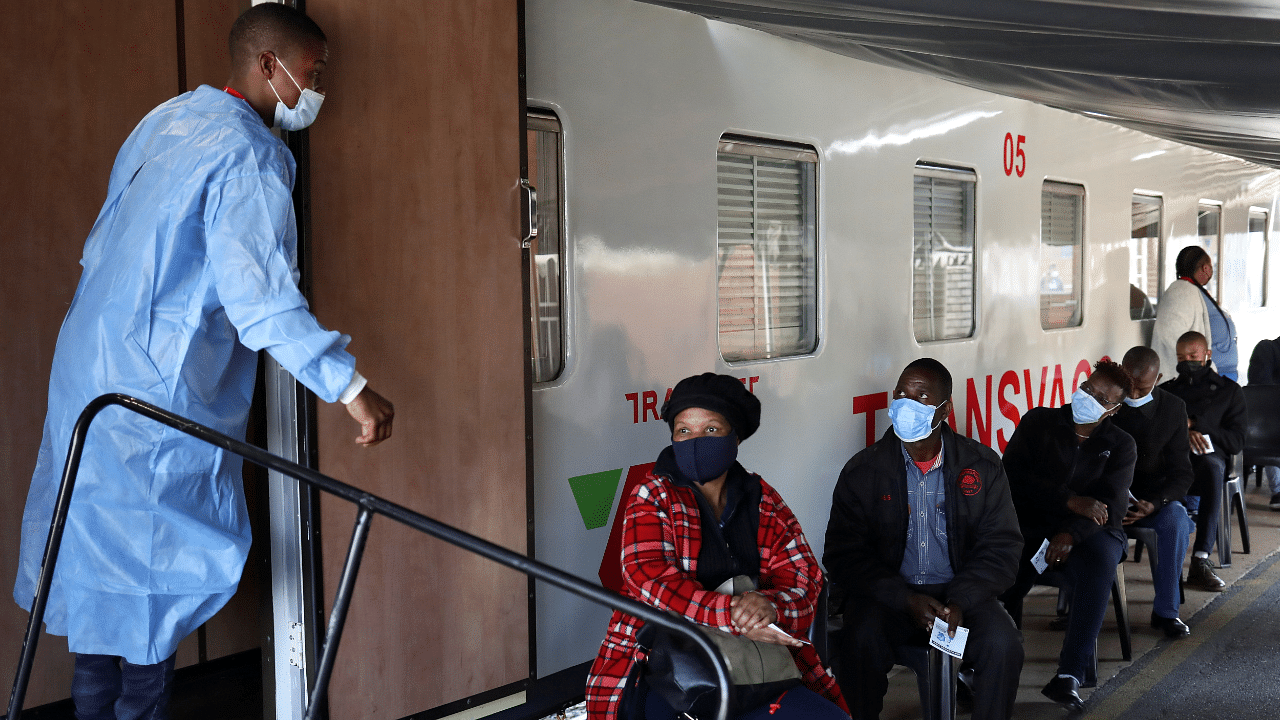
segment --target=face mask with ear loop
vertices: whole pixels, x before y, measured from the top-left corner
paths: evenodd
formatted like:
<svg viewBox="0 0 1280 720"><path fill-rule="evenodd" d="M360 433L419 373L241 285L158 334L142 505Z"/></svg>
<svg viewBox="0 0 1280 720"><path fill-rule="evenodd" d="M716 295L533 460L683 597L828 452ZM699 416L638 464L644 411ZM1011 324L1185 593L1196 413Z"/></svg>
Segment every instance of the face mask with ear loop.
<svg viewBox="0 0 1280 720"><path fill-rule="evenodd" d="M1135 398L1127 397L1123 400L1125 404L1131 407L1138 408L1144 406L1152 400L1154 396L1154 389L1146 395L1140 398Z"/></svg>
<svg viewBox="0 0 1280 720"><path fill-rule="evenodd" d="M275 110L274 125L288 131L296 131L304 129L315 121L325 96L309 88L303 89L276 55L276 61L299 90L301 94L294 108L289 108L283 101L269 79L269 83L278 100Z"/></svg>
<svg viewBox="0 0 1280 720"><path fill-rule="evenodd" d="M896 435L904 442L917 442L926 438L942 423L940 418L937 423L933 423L933 419L939 406L933 406L908 398L896 398L890 405L888 414Z"/></svg>

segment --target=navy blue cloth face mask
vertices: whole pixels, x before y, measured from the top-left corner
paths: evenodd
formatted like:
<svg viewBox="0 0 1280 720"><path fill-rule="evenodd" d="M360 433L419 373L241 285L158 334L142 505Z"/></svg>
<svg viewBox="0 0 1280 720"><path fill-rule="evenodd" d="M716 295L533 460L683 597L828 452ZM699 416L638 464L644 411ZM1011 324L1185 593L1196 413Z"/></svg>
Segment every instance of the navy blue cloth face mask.
<svg viewBox="0 0 1280 720"><path fill-rule="evenodd" d="M736 460L738 452L738 443L736 432L725 435L708 435L671 443L677 466L686 477L700 484L704 484L719 477L729 470Z"/></svg>

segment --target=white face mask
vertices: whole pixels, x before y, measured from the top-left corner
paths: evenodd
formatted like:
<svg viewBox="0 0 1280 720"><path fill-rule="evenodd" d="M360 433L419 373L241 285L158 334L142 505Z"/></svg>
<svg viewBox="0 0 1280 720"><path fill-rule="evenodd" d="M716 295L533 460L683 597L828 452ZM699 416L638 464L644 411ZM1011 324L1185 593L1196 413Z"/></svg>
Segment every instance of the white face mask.
<svg viewBox="0 0 1280 720"><path fill-rule="evenodd" d="M274 125L288 131L296 131L304 129L314 122L324 99L323 95L309 88L305 89L299 85L277 56L276 61L299 90L301 95L294 108L289 108L282 100L269 79L269 83L278 100L275 110Z"/></svg>
<svg viewBox="0 0 1280 720"><path fill-rule="evenodd" d="M1144 406L1152 400L1154 395L1154 390L1141 398L1132 398L1128 397L1124 398L1124 403L1129 406L1136 408Z"/></svg>

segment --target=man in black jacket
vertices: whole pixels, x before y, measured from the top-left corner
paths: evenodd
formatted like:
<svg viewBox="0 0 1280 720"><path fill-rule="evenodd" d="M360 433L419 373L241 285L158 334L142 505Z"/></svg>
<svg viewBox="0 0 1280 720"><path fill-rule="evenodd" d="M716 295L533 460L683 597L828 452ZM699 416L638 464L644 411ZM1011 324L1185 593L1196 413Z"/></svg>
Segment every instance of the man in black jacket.
<svg viewBox="0 0 1280 720"><path fill-rule="evenodd" d="M1080 383L1069 404L1059 408L1037 407L1023 416L1002 457L1025 544L1015 584L1000 598L1021 627L1023 599L1040 576L1031 561L1041 546L1048 545L1044 559L1049 568L1063 572L1072 591L1072 603L1056 674L1044 687L1041 694L1076 712L1084 707L1077 690L1087 678L1095 660L1096 640L1102 624L1110 588L1128 542L1121 524L1126 510L1136 457L1135 441L1109 421L1132 392L1132 378L1115 362L1100 361L1089 378Z"/></svg>
<svg viewBox="0 0 1280 720"><path fill-rule="evenodd" d="M840 662L838 678L855 720L879 717L896 646L924 642L935 618L970 631L964 657L974 665L974 720L1005 720L1011 716L1023 660L1021 634L995 598L1013 582L1022 542L1002 465L993 451L952 431L945 421L951 406L952 376L940 362L926 357L910 363L898 379L889 412L893 427L879 441L855 455L844 468L835 487L823 559L833 585L846 593L844 643L837 650Z"/></svg>
<svg viewBox="0 0 1280 720"><path fill-rule="evenodd" d="M1248 368L1248 385L1280 385L1280 338L1275 339L1265 339L1258 342L1251 355ZM1269 505L1272 510L1280 510L1280 468L1273 466L1265 466L1261 469L1267 479L1271 494Z"/></svg>
<svg viewBox="0 0 1280 720"><path fill-rule="evenodd" d="M1219 527L1222 493L1228 457L1242 451L1247 423L1247 414L1242 390L1235 382L1216 373L1210 365L1211 351L1204 336L1197 332L1187 332L1176 343L1178 377L1160 386L1184 401L1187 409L1192 468L1195 478L1189 493L1200 496L1192 558L1186 585L1210 591L1221 591L1226 585L1214 572L1209 555L1213 549Z"/></svg>
<svg viewBox="0 0 1280 720"><path fill-rule="evenodd" d="M1179 617L1181 575L1193 524L1180 500L1186 495L1193 480L1189 450L1186 406L1179 398L1156 386L1160 379L1159 355L1147 346L1135 346L1125 354L1121 364L1133 378L1134 391L1114 417L1114 424L1132 436L1136 444L1137 458L1133 476L1130 505L1123 521L1123 525L1155 529L1158 546L1147 550L1158 554L1158 576L1154 578L1155 592L1151 624L1171 638L1185 637L1191 632Z"/></svg>

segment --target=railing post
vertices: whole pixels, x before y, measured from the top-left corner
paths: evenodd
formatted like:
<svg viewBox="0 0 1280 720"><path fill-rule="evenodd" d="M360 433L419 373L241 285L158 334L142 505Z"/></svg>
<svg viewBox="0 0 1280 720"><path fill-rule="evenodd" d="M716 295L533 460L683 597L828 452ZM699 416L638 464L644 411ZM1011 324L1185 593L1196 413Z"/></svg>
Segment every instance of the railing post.
<svg viewBox="0 0 1280 720"><path fill-rule="evenodd" d="M355 583L372 520L372 512L361 503L351 541L327 627L321 658L305 715L305 720L316 720L316 714L326 701L327 687L331 676Z"/></svg>
<svg viewBox="0 0 1280 720"><path fill-rule="evenodd" d="M20 718L40 633L40 626L43 620L74 487L89 427L93 419L101 409L112 403L115 396L102 396L90 402L82 412L74 426L62 477L57 495L50 529L47 539L22 649L7 711L6 718Z"/></svg>

